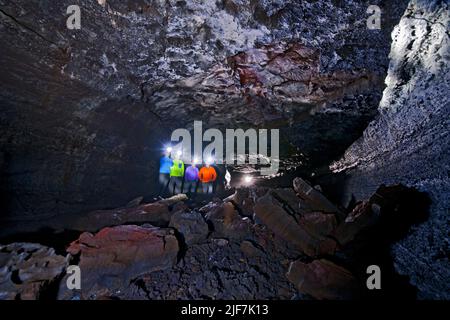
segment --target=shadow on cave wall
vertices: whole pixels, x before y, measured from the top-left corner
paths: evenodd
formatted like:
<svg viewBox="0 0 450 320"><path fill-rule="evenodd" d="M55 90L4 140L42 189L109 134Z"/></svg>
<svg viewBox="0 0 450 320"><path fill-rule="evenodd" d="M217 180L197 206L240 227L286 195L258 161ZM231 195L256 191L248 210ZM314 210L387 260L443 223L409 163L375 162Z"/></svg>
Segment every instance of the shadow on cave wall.
<svg viewBox="0 0 450 320"><path fill-rule="evenodd" d="M410 284L409 277L397 273L391 253L391 246L405 237L416 227L428 219L431 201L428 195L413 188L409 188L401 185L387 187L380 186L373 198L385 204L379 214L379 219L376 224L364 230L349 245L345 247L342 254L329 258L344 266L354 273L364 288L366 287L366 281L369 276L366 272L367 267L371 265L379 265L381 272L381 290L364 290L362 299L380 299L413 300L417 298L417 288Z"/></svg>

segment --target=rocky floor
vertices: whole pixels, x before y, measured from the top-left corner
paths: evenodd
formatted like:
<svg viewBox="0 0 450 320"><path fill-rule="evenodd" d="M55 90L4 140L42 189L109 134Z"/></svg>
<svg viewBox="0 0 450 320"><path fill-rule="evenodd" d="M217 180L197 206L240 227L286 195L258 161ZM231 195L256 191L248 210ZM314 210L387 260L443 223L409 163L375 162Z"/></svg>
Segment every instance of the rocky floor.
<svg viewBox="0 0 450 320"><path fill-rule="evenodd" d="M275 188L257 187L236 189L231 196L201 204L181 195L151 203L143 204L138 199L124 208L91 212L73 225L79 232L76 240L65 244L65 252L60 252L41 244L23 243L17 242L0 246L0 299L7 299L265 299L342 299L383 298L401 294L403 298L415 298L415 290L404 277L400 277L394 272L389 253L389 246L407 233L410 226L421 222L426 216L427 204L426 197L415 191L402 186L381 186L370 199L353 205L351 210L337 207L322 194L319 186L313 187L303 179L295 178L292 188ZM376 294L366 289L367 267L374 264L379 265L385 272L386 285L383 294ZM79 265L81 272L81 290L69 290L67 285L69 265ZM410 216L411 206L424 215Z"/></svg>

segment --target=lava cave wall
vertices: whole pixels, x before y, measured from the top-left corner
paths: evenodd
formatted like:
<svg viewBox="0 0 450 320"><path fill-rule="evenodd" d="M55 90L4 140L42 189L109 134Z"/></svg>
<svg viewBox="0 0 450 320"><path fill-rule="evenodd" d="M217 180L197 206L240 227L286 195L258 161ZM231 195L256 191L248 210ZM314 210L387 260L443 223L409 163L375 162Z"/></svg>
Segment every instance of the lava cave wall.
<svg viewBox="0 0 450 320"><path fill-rule="evenodd" d="M319 68L321 72L331 74L336 71L349 74L367 72L382 79L387 69L391 30L404 11L407 1L265 1L261 0L185 1L116 0L96 1L21 1L0 0L0 99L1 109L0 120L2 219L41 221L45 217L122 205L136 196L151 194L160 146L168 139L169 129L182 126L195 120L203 120L212 126L218 123L232 127L250 113L261 125L272 116L281 124L296 123L293 131L286 130L293 143L305 153L324 155L334 145L343 151L374 116L383 87L379 84L360 94L346 94L320 108L314 105L316 117L308 110L302 121L294 121L290 114L299 106L288 96L274 91L272 80L285 81L283 77L270 77L270 81L263 83L270 96L249 106L244 96L232 101L216 100L217 96L227 96L213 85L204 89L180 87L180 82L191 83L198 77L206 78L219 67L231 68L223 62L229 57L264 44L277 45L281 42L295 42L320 51ZM370 4L378 4L384 11L381 31L367 30L367 9ZM67 6L78 3L82 11L82 30L66 29ZM304 83L292 81L291 91L304 90ZM333 122L333 134L323 135L329 121ZM238 84L236 91L247 89Z"/></svg>
<svg viewBox="0 0 450 320"><path fill-rule="evenodd" d="M449 258L450 247L449 234L450 218L449 214L450 202L450 107L449 94L450 90L449 9L449 1L431 1L413 0L409 5L401 21L392 34L393 43L390 55L391 62L386 82L387 86L380 104L378 118L372 122L364 132L363 136L349 148L342 159L332 165L332 169L343 172L344 178L341 196L344 204L353 196L357 199L363 199L370 194L381 184L391 184L402 183L428 193L432 201L429 220L414 228L410 235L395 245L392 250L396 268L399 273L410 276L411 282L419 288L419 298L432 299L450 299L450 290L449 281L450 277ZM411 212L412 216L418 212Z"/></svg>

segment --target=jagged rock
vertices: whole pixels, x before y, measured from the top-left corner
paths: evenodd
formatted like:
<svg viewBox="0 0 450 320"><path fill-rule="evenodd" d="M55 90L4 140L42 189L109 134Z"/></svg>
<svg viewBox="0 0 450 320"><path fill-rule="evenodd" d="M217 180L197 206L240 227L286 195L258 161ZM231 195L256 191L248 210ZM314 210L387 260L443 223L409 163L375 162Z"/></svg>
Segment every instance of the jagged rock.
<svg viewBox="0 0 450 320"><path fill-rule="evenodd" d="M289 188L277 188L279 189L274 189L271 193L271 195L276 198L275 199L279 201L280 205L281 205L287 210L294 212L299 215L303 214L305 212L301 203L301 200L294 191L293 189Z"/></svg>
<svg viewBox="0 0 450 320"><path fill-rule="evenodd" d="M205 215L207 220L211 222L214 229L213 233L214 237L220 237L230 239L242 239L246 237L250 232L251 228L251 222L248 218L244 218L240 217L233 204L229 202L226 202L216 207Z"/></svg>
<svg viewBox="0 0 450 320"><path fill-rule="evenodd" d="M225 246L229 244L229 241L226 239L212 239L212 242L216 244L221 247Z"/></svg>
<svg viewBox="0 0 450 320"><path fill-rule="evenodd" d="M334 300L351 299L357 297L358 285L356 278L346 269L326 260L322 259L320 260L315 260L310 263L304 263L300 261L296 261L292 262L286 275L290 282L294 284L301 293L307 294L317 299L321 300L325 299L330 300Z"/></svg>
<svg viewBox="0 0 450 320"><path fill-rule="evenodd" d="M354 239L357 234L361 232L366 228L374 224L379 216L376 211L371 208L375 205L369 201L365 201L358 204L352 212L346 217L345 221L340 224L333 233L334 238L338 241L340 245L345 245Z"/></svg>
<svg viewBox="0 0 450 320"><path fill-rule="evenodd" d="M129 208L135 207L141 204L144 198L145 197L142 196L138 197L134 199L127 203L126 207Z"/></svg>
<svg viewBox="0 0 450 320"><path fill-rule="evenodd" d="M224 202L230 202L237 207L241 214L248 217L252 216L254 212L253 211L254 201L250 194L250 190L247 188L237 188L234 194L224 199Z"/></svg>
<svg viewBox="0 0 450 320"><path fill-rule="evenodd" d="M288 137L301 137L299 144L322 153L332 148L323 147L322 141L338 141L341 148L373 116L382 88L382 82L361 97L351 95L346 98L353 104L337 103L323 109L331 111L315 116L322 105L304 105L290 101L292 96L297 102L305 92L308 100L321 101L334 97L366 81L365 74L382 74L387 66L391 23L384 25L382 31L374 32L365 27L367 4L356 1L335 2L323 1L306 2L282 0L228 1L153 1L136 0L80 1L82 12L82 31L68 30L62 22L68 3L16 0L2 5L0 60L2 120L1 148L4 153L3 172L11 219L36 217L85 212L104 207L118 207L136 195L155 195L157 191L156 179L160 144L168 139L174 122L178 128L201 118L211 127L223 126L230 128L239 122L247 122L253 126L265 122L299 123L307 134L297 133ZM402 10L404 0L387 5L383 18L391 22ZM316 126L303 123L313 117L319 124L339 134L326 135ZM327 124L336 119L332 128ZM319 71L326 76L314 76Z"/></svg>
<svg viewBox="0 0 450 320"><path fill-rule="evenodd" d="M295 178L293 182L294 190L298 193L299 197L303 199L306 204L307 208L308 208L312 211L321 211L325 213L335 213L339 215L339 216L343 216L339 209L332 203L320 192L314 188L301 178Z"/></svg>
<svg viewBox="0 0 450 320"><path fill-rule="evenodd" d="M450 117L449 99L450 83L450 65L448 55L450 45L448 28L450 19L448 1L411 0L401 20L392 33L392 42L390 56L391 61L386 80L386 88L379 106L379 117L368 125L361 137L349 147L342 158L331 166L332 172L346 172L339 184L346 187L340 189L343 205L353 197L358 201L366 199L382 184L403 184L429 194L433 204L430 209L430 218L392 247L396 270L410 277L412 283L418 287L420 299L450 299L450 271L448 258L448 222L450 202L450 180L448 176Z"/></svg>
<svg viewBox="0 0 450 320"><path fill-rule="evenodd" d="M0 245L0 300L33 300L46 298L47 294L51 294L49 287L57 282L64 271L68 263L67 258L56 254L53 248L46 247L39 244L27 243L13 243L8 245ZM49 295L47 298L54 298Z"/></svg>
<svg viewBox="0 0 450 320"><path fill-rule="evenodd" d="M73 224L72 229L76 230L94 232L106 227L115 226L130 223L151 223L157 225L163 225L169 223L171 215L166 201L165 203L158 202L141 205L136 207L107 210L100 210L91 212L85 215L80 216ZM171 203L172 199L168 201Z"/></svg>
<svg viewBox="0 0 450 320"><path fill-rule="evenodd" d="M259 220L277 235L295 246L304 253L310 256L315 256L323 254L333 254L336 248L336 244L334 240L317 235L310 234L307 229L296 221L297 220L280 207L276 205L263 203L257 203L255 206L255 213Z"/></svg>
<svg viewBox="0 0 450 320"><path fill-rule="evenodd" d="M277 251L272 251L272 245L267 246L268 251L258 257L248 258L240 251L240 242L232 239L224 246L214 241L191 245L182 260L171 269L152 273L139 278L136 282L131 283L118 297L122 299L200 299L270 299L291 298L295 293L295 289L289 282L285 276L287 268L283 263L284 259ZM280 290L284 292L280 296Z"/></svg>
<svg viewBox="0 0 450 320"><path fill-rule="evenodd" d="M158 201L158 203L168 206L171 206L184 201L188 200L188 198L186 194L178 194L169 198Z"/></svg>
<svg viewBox="0 0 450 320"><path fill-rule="evenodd" d="M91 299L103 295L111 296L128 285L131 280L143 274L166 269L172 267L176 260L179 248L177 240L173 234L173 230L150 227L146 228L132 225L126 225L103 229L95 235L90 233L83 233L78 240L72 243L67 250L72 256L79 256L79 266L81 270L81 294L84 299ZM60 288L60 298L68 298L71 294Z"/></svg>
<svg viewBox="0 0 450 320"><path fill-rule="evenodd" d="M328 214L320 212L306 212L300 219L300 223L307 229L309 233L322 236L327 236L331 234L336 229L337 225L337 220L335 214Z"/></svg>
<svg viewBox="0 0 450 320"><path fill-rule="evenodd" d="M260 249L256 247L255 246L252 242L245 240L246 241L242 241L240 247L241 251L248 257L254 257L263 256L264 254L264 252Z"/></svg>
<svg viewBox="0 0 450 320"><path fill-rule="evenodd" d="M208 226L205 221L203 217L199 212L195 211L190 212L178 211L172 215L169 226L175 228L183 237L186 244L190 245L201 242L205 240L207 236L209 231Z"/></svg>

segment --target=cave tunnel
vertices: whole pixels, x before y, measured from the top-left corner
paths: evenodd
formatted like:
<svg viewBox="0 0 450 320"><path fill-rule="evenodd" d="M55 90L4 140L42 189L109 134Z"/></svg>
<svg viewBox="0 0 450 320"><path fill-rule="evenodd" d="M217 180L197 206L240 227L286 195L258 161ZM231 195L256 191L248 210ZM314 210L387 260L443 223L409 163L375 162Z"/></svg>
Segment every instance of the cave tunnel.
<svg viewBox="0 0 450 320"><path fill-rule="evenodd" d="M446 300L450 298L449 237L449 141L449 5L447 1L357 1L170 0L24 1L0 0L0 123L0 267L8 266L8 272L0 274L0 299L11 299L232 300L236 299L293 300L389 299L393 298ZM202 168L210 168L202 154L212 140L225 150L230 139L205 139L204 133L243 130L244 161L211 159L217 177L214 183L203 180ZM161 156L180 141L170 141L176 129L195 136L195 123L202 123L200 144L191 140L179 156L184 162L181 189L166 190L177 177L171 167L165 191L161 193ZM278 155L276 172L263 176L260 165L249 162L264 132L277 132L277 141L268 139L269 161L273 161L275 144ZM200 151L195 192L182 192L196 145ZM382 273L383 288L369 288L368 270L373 267ZM69 288L70 266L79 266L82 275L80 288ZM214 186L203 194L198 184ZM179 164L172 151L170 166Z"/></svg>

